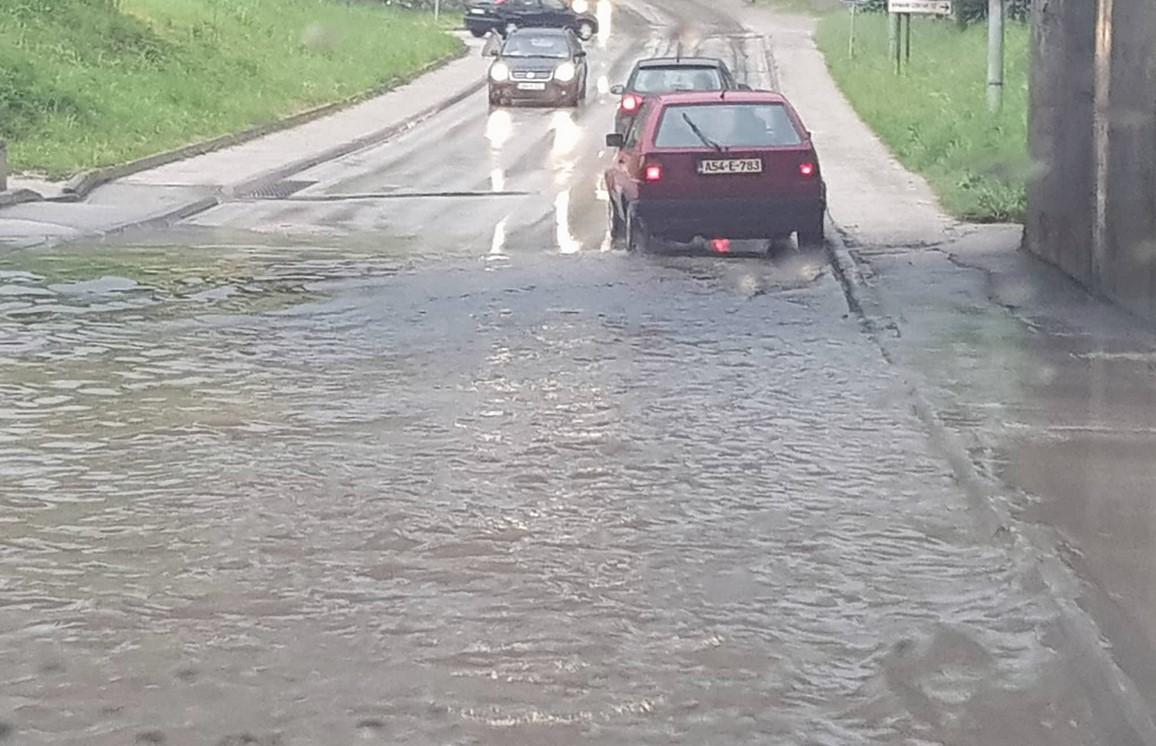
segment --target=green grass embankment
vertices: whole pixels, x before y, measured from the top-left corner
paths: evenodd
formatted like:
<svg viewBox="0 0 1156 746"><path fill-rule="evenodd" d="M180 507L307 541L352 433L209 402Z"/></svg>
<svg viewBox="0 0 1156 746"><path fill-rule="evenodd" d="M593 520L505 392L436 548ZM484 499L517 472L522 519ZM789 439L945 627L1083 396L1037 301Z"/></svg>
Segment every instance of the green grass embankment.
<svg viewBox="0 0 1156 746"><path fill-rule="evenodd" d="M1027 152L1027 123L1029 28L1016 22L1008 26L1004 110L999 116L989 115L986 108L986 27L981 25L962 30L949 21L914 20L911 64L904 75L896 77L888 50L887 19L882 14L861 14L856 21L856 57L851 60L848 49L850 23L848 13L836 13L819 19L818 41L832 75L864 121L869 124L904 165L927 178L947 210L958 217L979 222L1022 221L1025 208L1025 185L1030 173Z"/></svg>
<svg viewBox="0 0 1156 746"><path fill-rule="evenodd" d="M61 177L91 167L117 163L276 120L291 114L401 81L432 62L455 55L462 46L428 16L390 9L380 4L317 0L8 0L0 17L0 137L8 138L11 167Z"/></svg>

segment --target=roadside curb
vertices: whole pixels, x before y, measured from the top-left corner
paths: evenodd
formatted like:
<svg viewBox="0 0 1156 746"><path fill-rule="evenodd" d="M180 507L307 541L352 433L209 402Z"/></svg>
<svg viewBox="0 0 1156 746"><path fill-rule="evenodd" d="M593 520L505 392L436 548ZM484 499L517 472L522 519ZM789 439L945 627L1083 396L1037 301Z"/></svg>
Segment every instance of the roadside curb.
<svg viewBox="0 0 1156 746"><path fill-rule="evenodd" d="M182 220L213 208L221 204L221 198L215 195L202 198L148 217L140 220L136 220L101 231L98 235L104 237L117 235L132 230L154 227L166 227L175 221Z"/></svg>
<svg viewBox="0 0 1156 746"><path fill-rule="evenodd" d="M847 302L851 310L861 317L863 323L874 329L874 321L868 318L864 310L861 297L864 284L857 265L842 237L841 229L828 218L827 223L827 252L836 275L843 287Z"/></svg>
<svg viewBox="0 0 1156 746"><path fill-rule="evenodd" d="M979 471L961 440L945 425L934 405L922 392L920 384L910 375L885 331L896 326L875 311L879 306L839 228L829 221L836 229L828 232L827 253L851 311L858 317L886 360L897 370L912 400L914 412L927 430L932 442L949 463L954 478L964 492L983 529L993 541L1006 546L1027 580L1042 584L1055 608L1060 632L1072 648L1086 694L1102 721L1126 732L1130 742L1156 746L1156 721L1134 681L1116 663L1095 620L1078 603L1081 579L1059 559L1056 541L1046 529L1023 523L1014 517L1006 497L1006 489Z"/></svg>
<svg viewBox="0 0 1156 746"><path fill-rule="evenodd" d="M69 179L62 189L62 196L47 198L31 190L20 190L32 196L14 202L5 202L0 193L0 207L33 201L74 202L81 201L97 188L112 181L175 162L243 144L274 133L290 129L322 118L397 89L452 62L462 59L470 53L470 48L464 43L456 53L433 61L406 75L396 77L378 86L338 101L309 109L272 122L161 152L125 163L88 170Z"/></svg>
<svg viewBox="0 0 1156 746"><path fill-rule="evenodd" d="M0 191L0 208L21 204L29 202L39 201L43 199L42 195L32 190L26 189L16 189L12 190Z"/></svg>

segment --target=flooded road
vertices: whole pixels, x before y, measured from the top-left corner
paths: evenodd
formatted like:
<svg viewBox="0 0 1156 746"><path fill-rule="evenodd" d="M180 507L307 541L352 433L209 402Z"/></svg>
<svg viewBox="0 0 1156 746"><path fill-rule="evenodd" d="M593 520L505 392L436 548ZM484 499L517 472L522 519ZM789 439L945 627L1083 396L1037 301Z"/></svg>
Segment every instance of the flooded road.
<svg viewBox="0 0 1156 746"><path fill-rule="evenodd" d="M352 743L360 730L382 742L405 743L856 743L983 733L1013 698L1016 717L997 724L1049 735L1036 743L1080 743L1082 714L1052 712L1065 694L1064 661L1044 644L1050 620L998 551L977 541L961 498L906 408L894 376L849 318L837 283L808 261L637 258L617 253L391 271L390 259L377 259L374 273L358 273L355 262L309 258L296 250L214 249L199 274L231 265L233 275L183 289L111 279L52 284L33 276L5 277L10 301L4 315L4 495L0 658L8 662L0 696L27 743L119 743L155 727L172 743L228 743L228 735L281 736L279 743Z"/></svg>
<svg viewBox="0 0 1156 746"><path fill-rule="evenodd" d="M634 257L606 241L599 142L613 107L605 94L580 112L489 112L479 94L404 137L301 174L284 194L248 195L159 234L9 253L0 261L0 741L24 744L857 744L1106 744L1070 655L1058 643L1052 605L998 545L984 541L945 463L932 451L897 375L857 324L822 257L784 249L772 257ZM659 9L633 5L591 63L615 83L635 56L664 45ZM757 43L721 20L703 47L724 50L756 75L771 75Z"/></svg>

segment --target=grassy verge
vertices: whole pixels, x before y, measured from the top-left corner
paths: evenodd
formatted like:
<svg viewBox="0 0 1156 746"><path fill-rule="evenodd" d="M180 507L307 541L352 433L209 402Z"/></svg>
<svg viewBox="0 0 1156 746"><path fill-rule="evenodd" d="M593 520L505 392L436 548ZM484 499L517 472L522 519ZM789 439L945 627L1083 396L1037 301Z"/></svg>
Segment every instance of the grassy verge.
<svg viewBox="0 0 1156 746"><path fill-rule="evenodd" d="M0 137L7 138L13 168L61 177L89 167L113 164L270 121L402 79L430 63L454 54L461 46L427 16L389 9L381 5L320 0L9 0L0 16Z"/></svg>
<svg viewBox="0 0 1156 746"><path fill-rule="evenodd" d="M926 176L947 210L958 217L979 222L1022 221L1025 208L1025 184L1030 173L1027 152L1027 117L1029 29L1020 23L1008 27L1004 114L993 117L987 114L985 100L986 62L986 28L979 26L962 31L949 21L917 20L913 23L912 62L906 75L897 78L888 55L887 23L885 15L859 15L856 24L856 58L848 57L849 17L841 13L822 18L817 38L834 78L858 112L905 166Z"/></svg>

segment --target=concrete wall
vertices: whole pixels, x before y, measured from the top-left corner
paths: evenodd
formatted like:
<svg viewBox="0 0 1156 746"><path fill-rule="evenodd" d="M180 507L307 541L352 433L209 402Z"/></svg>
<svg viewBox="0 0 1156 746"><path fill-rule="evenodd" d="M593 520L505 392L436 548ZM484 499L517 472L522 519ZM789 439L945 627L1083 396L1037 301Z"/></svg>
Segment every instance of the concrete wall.
<svg viewBox="0 0 1156 746"><path fill-rule="evenodd" d="M1093 290L1102 293L1138 313L1156 320L1156 43L1156 3L1151 0L1034 0L1034 36L1030 126L1032 159L1040 170L1029 188L1029 211L1025 235L1028 250L1055 264Z"/></svg>
<svg viewBox="0 0 1156 746"><path fill-rule="evenodd" d="M1143 315L1156 318L1156 162L1156 3L1151 0L1115 0L1113 13L1109 103L1104 115L1107 127L1106 175L1106 231L1103 248L1104 259L1101 285L1107 294Z"/></svg>

